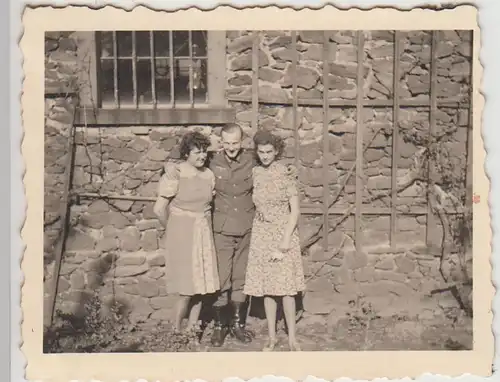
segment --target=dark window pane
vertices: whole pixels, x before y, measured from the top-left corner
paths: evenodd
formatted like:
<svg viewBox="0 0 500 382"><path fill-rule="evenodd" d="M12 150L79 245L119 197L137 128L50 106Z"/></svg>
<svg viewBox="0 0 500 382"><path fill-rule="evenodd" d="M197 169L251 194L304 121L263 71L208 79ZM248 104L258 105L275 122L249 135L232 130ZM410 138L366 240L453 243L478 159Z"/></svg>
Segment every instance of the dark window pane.
<svg viewBox="0 0 500 382"><path fill-rule="evenodd" d="M166 104L170 103L171 98L170 75L170 70L169 59L156 59L155 72L155 80L157 99L158 104Z"/></svg>
<svg viewBox="0 0 500 382"><path fill-rule="evenodd" d="M101 61L99 77L100 91L100 95L103 106L110 105L114 105L115 102L114 97L114 79L113 60L103 60Z"/></svg>
<svg viewBox="0 0 500 382"><path fill-rule="evenodd" d="M193 95L195 103L205 103L207 100L207 69L206 60L202 59L194 59L192 66L192 83L190 83L189 59L177 59L176 61L175 86L175 99L176 103L190 103L190 88L193 87Z"/></svg>
<svg viewBox="0 0 500 382"><path fill-rule="evenodd" d="M207 59L195 59L193 66L193 86L195 103L204 103L208 102L207 95Z"/></svg>
<svg viewBox="0 0 500 382"><path fill-rule="evenodd" d="M141 31L140 32L136 32L136 53L138 57L150 57L151 55L150 44L150 32Z"/></svg>
<svg viewBox="0 0 500 382"><path fill-rule="evenodd" d="M121 31L123 32L117 32L118 54L119 57L130 57L132 54L132 34L131 32L127 32Z"/></svg>
<svg viewBox="0 0 500 382"><path fill-rule="evenodd" d="M176 59L175 72L175 89L175 99L176 103L189 103L190 99L189 92L189 59Z"/></svg>
<svg viewBox="0 0 500 382"><path fill-rule="evenodd" d="M188 57L189 55L189 42L188 31L174 31L173 41L174 43L174 57L181 56Z"/></svg>
<svg viewBox="0 0 500 382"><path fill-rule="evenodd" d="M193 51L193 56L206 56L207 54L207 32L205 31L193 31L192 33Z"/></svg>
<svg viewBox="0 0 500 382"><path fill-rule="evenodd" d="M133 88L132 65L132 59L120 59L118 62L118 83L119 99L120 105L133 105Z"/></svg>
<svg viewBox="0 0 500 382"><path fill-rule="evenodd" d="M113 33L111 32L100 32L98 35L100 39L99 44L100 42L101 57L113 57Z"/></svg>
<svg viewBox="0 0 500 382"><path fill-rule="evenodd" d="M154 34L155 56L161 56L165 57L169 56L169 36L170 32L166 31L155 31Z"/></svg>
<svg viewBox="0 0 500 382"><path fill-rule="evenodd" d="M137 79L138 97L138 101L139 105L152 105L152 97L151 74L151 64L150 60L138 60L137 65Z"/></svg>

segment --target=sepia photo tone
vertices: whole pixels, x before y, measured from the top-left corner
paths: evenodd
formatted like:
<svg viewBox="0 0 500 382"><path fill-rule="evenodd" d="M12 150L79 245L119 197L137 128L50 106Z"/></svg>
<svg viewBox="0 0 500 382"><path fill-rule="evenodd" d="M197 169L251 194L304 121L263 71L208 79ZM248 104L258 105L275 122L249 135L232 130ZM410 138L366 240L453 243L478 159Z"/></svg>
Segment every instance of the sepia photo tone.
<svg viewBox="0 0 500 382"><path fill-rule="evenodd" d="M371 30L271 31L137 30L125 31L46 32L45 39L44 317L44 352L129 352L318 350L472 350L472 124L471 93L473 32L469 30ZM201 194L191 190L205 187L206 178L188 178L180 139L193 131L209 138L207 165L213 172L215 187L206 202L215 208L207 214L216 250L210 255L210 242L191 226L197 221L167 216L176 222L163 224L154 209L161 195L170 197L172 208L194 213ZM266 257L285 234L278 215L264 231L257 226L265 213L271 216L282 196L282 183L291 180L297 190L300 213L296 229L300 238L298 260L274 264ZM257 147L252 139L257 131L267 131L283 139L284 147L276 162L291 170L290 176L261 163L251 165ZM230 125L242 127L242 152L231 158L221 128ZM200 260L206 271L219 273L213 280L195 270L196 247L206 245ZM185 287L196 283L213 283L213 290ZM219 291L229 290L227 301L220 303ZM264 287L249 287L248 297L242 286L262 283ZM178 306L183 298L190 300L187 309ZM277 335L267 326L276 320ZM187 318L183 327L178 319L181 313ZM193 316L202 304L199 321ZM293 212L278 208L285 217Z"/></svg>
<svg viewBox="0 0 500 382"><path fill-rule="evenodd" d="M40 7L25 10L21 43L24 76L22 98L24 181L27 209L21 237L26 246L22 259L22 349L26 359L27 380L149 380L154 381L248 379L274 374L304 381L307 377L360 379L417 377L426 373L491 375L493 354L490 216L481 119L485 101L480 92L483 71L479 59L481 36L475 7L461 6L444 10L414 9L339 10L332 7L310 10L268 8L196 10L161 12L141 7L128 11L116 8Z"/></svg>

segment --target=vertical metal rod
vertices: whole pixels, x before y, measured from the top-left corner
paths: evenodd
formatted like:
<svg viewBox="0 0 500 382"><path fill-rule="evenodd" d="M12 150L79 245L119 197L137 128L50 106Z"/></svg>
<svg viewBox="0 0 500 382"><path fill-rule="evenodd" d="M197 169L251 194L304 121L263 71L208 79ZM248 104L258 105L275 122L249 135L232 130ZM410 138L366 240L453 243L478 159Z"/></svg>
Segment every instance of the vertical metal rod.
<svg viewBox="0 0 500 382"><path fill-rule="evenodd" d="M259 106L258 99L258 92L259 88L258 86L259 78L258 74L259 62L259 39L260 35L258 31L255 31L253 36L252 55L252 128L254 132L258 130L258 110Z"/></svg>
<svg viewBox="0 0 500 382"><path fill-rule="evenodd" d="M293 75L292 83L292 105L293 111L292 118L294 137L294 165L297 172L297 178L300 179L300 173L299 169L300 165L300 145L299 126L297 113L298 111L297 79L297 67L299 58L299 54L297 48L297 31L291 31L291 36L292 40L291 47L293 53L292 62L292 77ZM297 224L300 232L302 219L299 213L299 218Z"/></svg>
<svg viewBox="0 0 500 382"><path fill-rule="evenodd" d="M194 107L194 93L193 72L193 51L192 32L190 29L188 32L189 59L189 91L190 103L191 107Z"/></svg>
<svg viewBox="0 0 500 382"><path fill-rule="evenodd" d="M72 184L71 180L72 169L74 165L74 158L76 146L74 139L76 126L72 123L69 129L69 135L67 141L67 151L66 165L64 173L64 185L62 199L60 205L60 220L62 224L61 233L60 237L55 246L55 260L53 273L49 293L49 302L45 307L44 316L44 324L51 328L53 321L54 310L56 302L58 287L60 276L60 271L65 250L65 246L67 238L68 222L70 211L70 196ZM74 119L75 105L71 105Z"/></svg>
<svg viewBox="0 0 500 382"><path fill-rule="evenodd" d="M364 83L364 73L363 69L364 55L364 31L358 31L357 34L357 115L356 138L356 180L355 185L356 189L355 200L355 238L356 250L359 254L363 248L362 227L362 202L363 180L363 107L364 93L363 89Z"/></svg>
<svg viewBox="0 0 500 382"><path fill-rule="evenodd" d="M437 48L439 35L438 35L437 31L432 31L430 73L430 99L429 122L429 144L428 151L432 148L436 123L437 97L436 87L437 83ZM428 154L428 190L427 194L428 202L428 206L426 234L426 244L431 245L431 233L437 229L436 219L432 211L430 199L430 192L433 181L433 176L434 172L433 165L431 162L431 156L429 151Z"/></svg>
<svg viewBox="0 0 500 382"><path fill-rule="evenodd" d="M323 71L322 75L323 87L323 122L322 139L323 145L322 149L323 183L323 251L327 252L329 248L328 236L329 232L329 192L330 194L329 185L329 171L327 159L327 155L329 151L328 126L329 128L329 71L330 67L329 62L329 32L324 30L323 39Z"/></svg>
<svg viewBox="0 0 500 382"><path fill-rule="evenodd" d="M133 103L136 108L138 107L138 99L137 78L137 57L136 36L136 32L132 31L132 68L133 90Z"/></svg>
<svg viewBox="0 0 500 382"><path fill-rule="evenodd" d="M297 86L297 66L298 62L297 39L297 34L296 30L291 32L292 42L291 46L293 54L292 63L293 86L292 89L292 104L293 112L292 119L293 123L294 139L294 146L295 150L294 155L295 168L299 170L300 146L299 128L297 118L298 105Z"/></svg>
<svg viewBox="0 0 500 382"><path fill-rule="evenodd" d="M174 66L175 64L174 59L173 35L174 31L170 31L169 34L169 58L170 80L170 97L171 95L170 104L173 108L175 104L175 92L174 71Z"/></svg>
<svg viewBox="0 0 500 382"><path fill-rule="evenodd" d="M473 69L471 68L469 87L469 102L468 115L467 138L466 167L466 174L465 185L466 189L465 198L465 211L467 211L470 205L470 213L473 214L473 205L472 201L473 197L473 109L474 91L473 85L474 81ZM464 244L465 250L472 249L473 243L473 229L471 229L468 234L465 235L465 242ZM470 52L474 52L474 31L469 31L472 48ZM472 224L473 226L473 216L470 216ZM464 218L468 218L466 215Z"/></svg>
<svg viewBox="0 0 500 382"><path fill-rule="evenodd" d="M397 224L397 164L399 159L398 150L399 128L399 111L400 107L399 103L400 81L400 61L401 49L400 32L397 30L394 31L394 49L393 94L393 122L392 145L392 159L391 182L391 215L390 238L390 243L392 248L396 247Z"/></svg>
<svg viewBox="0 0 500 382"><path fill-rule="evenodd" d="M151 85L152 99L153 107L155 108L157 107L156 88L156 75L155 77L156 69L155 61L154 36L154 31L149 31L150 37L150 50L151 78Z"/></svg>
<svg viewBox="0 0 500 382"><path fill-rule="evenodd" d="M118 85L118 51L117 36L117 32L113 31L113 69L114 91L114 96L115 104L116 108L118 108L120 104L119 98Z"/></svg>

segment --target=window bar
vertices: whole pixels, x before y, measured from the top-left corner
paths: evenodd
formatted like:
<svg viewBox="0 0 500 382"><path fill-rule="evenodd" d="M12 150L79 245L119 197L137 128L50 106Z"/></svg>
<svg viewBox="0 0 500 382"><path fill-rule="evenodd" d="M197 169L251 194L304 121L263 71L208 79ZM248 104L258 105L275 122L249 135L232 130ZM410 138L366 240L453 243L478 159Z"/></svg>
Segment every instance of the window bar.
<svg viewBox="0 0 500 382"><path fill-rule="evenodd" d="M453 97L451 98L438 100L437 105L441 107L451 108L468 107L468 100L463 97ZM429 99L425 100L405 99L401 97L399 104L401 108L405 108L424 107L429 108L430 103ZM364 99L364 107L383 108L393 108L393 100L385 99ZM329 99L329 107L350 108L356 108L357 103L356 99ZM323 107L323 99L298 99L298 106L309 107ZM290 106L293 104L291 99L284 99L276 98L274 99L262 100L261 103L268 105L277 105ZM243 95L234 95L226 97L228 100L234 102L251 103L251 96Z"/></svg>
<svg viewBox="0 0 500 382"><path fill-rule="evenodd" d="M189 59L189 91L190 103L191 107L194 107L194 91L193 70L193 47L192 36L192 32L190 29L188 32L188 37Z"/></svg>
<svg viewBox="0 0 500 382"><path fill-rule="evenodd" d="M174 58L173 36L174 31L170 31L169 36L169 60L170 66L169 64L170 74L170 97L171 95L170 103L171 107L174 107L175 103L175 92L174 71L174 63L175 65Z"/></svg>
<svg viewBox="0 0 500 382"><path fill-rule="evenodd" d="M437 52L438 36L436 31L432 31L430 73L430 99L429 122L429 142L428 151L432 148L432 142L434 138L434 134L436 121L437 101L437 94L436 90L437 78ZM431 245L431 232L437 229L435 216L433 214L430 198L433 170L431 160L431 155L428 155L428 188L427 197L428 201L427 205L428 211L427 217L426 240L427 246Z"/></svg>
<svg viewBox="0 0 500 382"><path fill-rule="evenodd" d="M258 58L259 50L259 32L257 31L253 33L252 56L252 128L254 132L258 130L258 110L259 106L258 87L258 72L259 62Z"/></svg>
<svg viewBox="0 0 500 382"><path fill-rule="evenodd" d="M300 179L300 173L299 169L300 165L300 141L298 119L297 112L298 114L298 105L297 82L297 66L299 58L299 54L297 48L297 31L291 31L291 39L292 37L291 48L293 53L292 60L292 82L293 80L292 89L292 118L294 137L294 165L297 172L297 181L301 180ZM299 231L301 230L302 222L301 214L299 214L299 218L297 224Z"/></svg>
<svg viewBox="0 0 500 382"><path fill-rule="evenodd" d="M132 68L133 90L133 104L136 109L138 106L138 99L137 78L137 57L136 36L136 32L132 31Z"/></svg>
<svg viewBox="0 0 500 382"><path fill-rule="evenodd" d="M356 250L359 254L363 248L362 231L362 206L363 174L363 120L363 101L364 97L363 86L364 81L363 74L364 44L364 31L357 31L357 102L356 147L356 174L355 185L356 189L355 200L355 240Z"/></svg>
<svg viewBox="0 0 500 382"><path fill-rule="evenodd" d="M156 88L156 76L155 74L156 72L154 44L154 31L150 31L150 51L151 61L150 59L151 65L151 85L152 99L153 107L155 108L157 107Z"/></svg>
<svg viewBox="0 0 500 382"><path fill-rule="evenodd" d="M393 94L393 122L392 145L392 159L391 182L391 216L390 239L391 248L395 248L396 244L397 224L397 174L398 150L399 126L399 112L400 106L399 106L400 62L401 49L400 32L397 30L394 31L394 49Z"/></svg>
<svg viewBox="0 0 500 382"><path fill-rule="evenodd" d="M168 55L156 55L155 58L158 59L168 59L170 55L166 54ZM176 55L177 60L178 59L184 59L188 60L189 59L189 55L185 56L180 55ZM132 59L132 55L120 55L120 59ZM201 56L194 56L195 59L208 59L208 57L207 56L203 56L199 55ZM108 56L106 57L101 57L102 60L112 60L113 56ZM139 57L138 55L138 58L144 58L147 56L143 56Z"/></svg>
<svg viewBox="0 0 500 382"><path fill-rule="evenodd" d="M119 101L118 84L118 55L117 36L117 32L113 31L113 68L114 90L114 96L115 104L116 108L118 108L120 103Z"/></svg>
<svg viewBox="0 0 500 382"><path fill-rule="evenodd" d="M471 68L469 84L469 95L470 103L468 109L467 141L466 158L465 184L466 190L465 195L466 199L464 204L465 208L465 212L470 207L470 214L472 229L474 224L472 220L474 204L472 203L473 195L473 117L473 106L474 94L473 90L474 76L473 70ZM473 243L473 229L467 234L465 236L465 249L472 249ZM475 50L474 37L474 32L470 30L469 34L471 43L471 49L473 55ZM463 218L467 218L467 216L463 216Z"/></svg>
<svg viewBox="0 0 500 382"><path fill-rule="evenodd" d="M330 66L328 61L329 53L329 33L324 30L323 39L323 71L322 75L323 87L323 125L322 136L323 146L322 150L323 182L323 251L327 253L329 246L328 236L329 234L329 180L329 167L327 161L327 156L329 149L328 131L329 119L329 77L328 79Z"/></svg>
<svg viewBox="0 0 500 382"><path fill-rule="evenodd" d="M297 40L297 32L292 30L291 35L292 41L291 46L293 54L292 63L293 86L292 89L292 103L293 113L292 118L293 122L295 150L294 157L295 166L297 170L299 169L300 147L300 140L298 128L297 117L298 106L297 83L297 65L298 61Z"/></svg>

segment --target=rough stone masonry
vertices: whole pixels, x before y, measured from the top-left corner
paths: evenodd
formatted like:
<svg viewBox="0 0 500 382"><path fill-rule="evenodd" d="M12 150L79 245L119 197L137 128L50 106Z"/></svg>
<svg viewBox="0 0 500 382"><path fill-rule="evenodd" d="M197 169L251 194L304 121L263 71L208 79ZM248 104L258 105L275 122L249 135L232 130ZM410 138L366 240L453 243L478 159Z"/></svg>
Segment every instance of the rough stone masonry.
<svg viewBox="0 0 500 382"><path fill-rule="evenodd" d="M341 215L330 216L332 230L328 238L329 248L323 252L321 236L322 216L303 214L300 225L308 289L303 300L305 314L341 317L348 309L348 301L361 294L383 314L405 309L428 316L457 303L446 294L431 298L426 294L443 283L438 272L439 259L425 247L427 216L410 212L417 208L427 208L426 181L418 178L397 195L399 250L389 250L390 215L370 214L362 217L365 249L359 254L355 251L353 214L340 221ZM151 202L83 200L71 206L70 227L58 286L57 309L78 312L89 292L98 291L105 300L116 299L126 304L132 321L163 321L170 317L173 301L166 293L162 280L165 266L161 247L162 228L153 214ZM299 52L298 75L292 79L291 64L293 56L290 33L282 31L263 31L259 43L258 95L260 99L258 128L272 129L287 140L285 159L293 163L298 156L301 199L304 204L322 207L323 189L323 160L330 166L328 181L331 198L341 192L333 207L342 210L355 203L355 175L345 182L356 160L356 109L352 107L331 107L328 119L328 153L323 153L323 111L321 107L298 107L300 150L296 154L292 121L292 106L276 105L291 99L293 80L297 81L299 100L322 100L323 31L299 32L297 47ZM185 130L197 129L209 135L217 146L219 126L120 126L92 128L77 127L75 159L72 186L75 192L117 193L125 195L154 196L161 169ZM61 234L60 202L63 190L68 135L73 119L74 98L46 92L44 250L46 295L53 275L54 247ZM365 107L363 111L364 174L363 209L381 209L391 207L392 107ZM444 31L438 45L437 100L469 96L471 68L471 42L467 31ZM452 176L459 183L465 175L468 108L442 107L436 113L436 136L447 136L442 144L447 156L436 160L441 165L431 181L444 187ZM430 91L431 32L403 32L399 94L400 99L428 100ZM394 34L389 31L366 31L363 68L365 100L389 100L393 95L393 68ZM354 31L332 31L329 41L329 98L337 100L355 100L358 91L356 82L357 54ZM429 107L407 107L400 110L397 167L398 184L408 178L429 133ZM78 42L72 32L51 32L46 35L46 88L73 86L79 66L77 54ZM227 31L227 97L252 98L252 37L247 31ZM252 114L250 102L230 101L239 123L250 138ZM440 226L432 232L434 242L439 243L443 232ZM460 190L454 197L464 199Z"/></svg>

